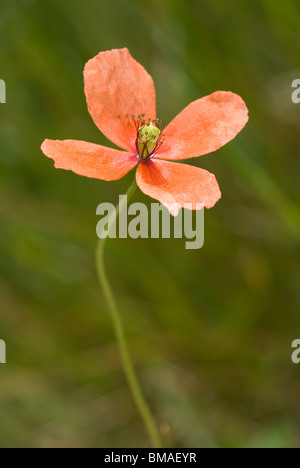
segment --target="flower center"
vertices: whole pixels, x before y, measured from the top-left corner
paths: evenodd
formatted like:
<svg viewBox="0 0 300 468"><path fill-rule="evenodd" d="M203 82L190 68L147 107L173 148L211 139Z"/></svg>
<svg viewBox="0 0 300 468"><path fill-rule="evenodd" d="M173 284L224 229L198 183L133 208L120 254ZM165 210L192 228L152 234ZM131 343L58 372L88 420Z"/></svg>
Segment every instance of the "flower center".
<svg viewBox="0 0 300 468"><path fill-rule="evenodd" d="M162 121L158 119L154 120L148 119L147 124L144 118L146 114L142 114L137 116L137 120L135 116L130 116L134 121L137 130L136 147L138 154L141 160L145 160L150 158L160 146L163 142L162 125Z"/></svg>

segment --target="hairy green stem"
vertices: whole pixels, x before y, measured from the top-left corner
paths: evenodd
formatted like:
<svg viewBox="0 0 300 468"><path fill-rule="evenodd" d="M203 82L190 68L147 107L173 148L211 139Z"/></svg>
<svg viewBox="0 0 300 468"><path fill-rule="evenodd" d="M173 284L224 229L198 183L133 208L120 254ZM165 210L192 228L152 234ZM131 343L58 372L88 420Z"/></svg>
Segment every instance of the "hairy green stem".
<svg viewBox="0 0 300 468"><path fill-rule="evenodd" d="M136 191L137 186L135 179L127 192L127 198L123 197L115 211L108 220L108 228L107 237L100 239L97 246L96 257L96 263L99 280L102 286L103 290L112 319L117 342L118 344L124 370L133 398L152 443L155 448L161 448L162 444L160 439L160 435L150 409L146 401L138 381L131 359L129 352L121 316L118 309L110 283L107 277L104 261L104 254L106 241L110 231L115 227L118 217Z"/></svg>

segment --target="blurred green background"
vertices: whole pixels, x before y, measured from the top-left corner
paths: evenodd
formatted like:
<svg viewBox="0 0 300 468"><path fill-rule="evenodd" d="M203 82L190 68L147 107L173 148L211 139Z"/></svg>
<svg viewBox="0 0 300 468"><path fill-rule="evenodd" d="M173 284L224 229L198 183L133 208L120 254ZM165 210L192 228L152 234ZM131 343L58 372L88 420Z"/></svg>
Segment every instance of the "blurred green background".
<svg viewBox="0 0 300 468"><path fill-rule="evenodd" d="M41 154L40 145L45 138L64 139L72 138L110 145L93 123L86 109L82 75L85 63L102 50L125 47L153 75L157 91L158 114L166 123L191 101L220 89L240 93L250 109L250 122L236 140L218 152L191 162L216 174L224 196L214 209L206 212L205 245L200 251L185 251L184 240L109 240L106 262L124 319L134 362L155 416L177 447L300 447L300 367L291 363L291 342L300 336L300 290L299 257L300 226L299 141L300 106L291 103L291 81L300 77L300 4L295 0L276 2L269 0L154 0L145 3L134 0L67 0L2 0L0 8L0 77L7 83L7 104L0 104L0 219L0 295L1 299L0 338L7 342L7 365L0 365L0 447L147 447L148 440L126 385L114 339L111 322L94 269L96 206L103 201L115 203L132 180L133 174L120 181L109 183L85 178L54 169L52 162ZM138 192L134 200L152 202Z"/></svg>

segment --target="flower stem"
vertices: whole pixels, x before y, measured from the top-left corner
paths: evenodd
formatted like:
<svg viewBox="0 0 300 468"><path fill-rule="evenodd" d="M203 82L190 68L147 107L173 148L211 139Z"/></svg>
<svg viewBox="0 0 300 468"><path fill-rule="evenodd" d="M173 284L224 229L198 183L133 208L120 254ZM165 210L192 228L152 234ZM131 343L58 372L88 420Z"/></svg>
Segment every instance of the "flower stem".
<svg viewBox="0 0 300 468"><path fill-rule="evenodd" d="M107 303L112 319L115 333L121 356L124 369L131 392L136 405L152 443L155 448L161 448L162 446L158 429L155 422L150 409L146 401L138 381L131 359L129 352L121 316L118 309L110 283L107 277L104 261L104 254L106 241L110 231L115 225L120 214L127 204L135 192L137 187L135 179L126 193L127 197L123 197L117 208L108 220L108 230L106 237L102 236L97 245L96 258L96 263L99 280L102 286Z"/></svg>

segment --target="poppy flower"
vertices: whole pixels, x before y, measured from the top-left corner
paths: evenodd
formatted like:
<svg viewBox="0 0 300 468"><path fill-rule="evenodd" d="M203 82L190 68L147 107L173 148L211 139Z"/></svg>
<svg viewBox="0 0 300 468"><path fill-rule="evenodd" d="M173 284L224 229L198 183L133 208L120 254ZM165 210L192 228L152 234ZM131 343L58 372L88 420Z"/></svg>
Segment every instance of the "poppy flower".
<svg viewBox="0 0 300 468"><path fill-rule="evenodd" d="M152 78L142 66L132 58L127 48L102 52L86 64L84 72L85 93L89 112L100 131L123 151L87 142L72 140L59 141L45 140L42 146L43 153L55 161L55 167L72 171L83 176L110 181L120 179L137 165L136 182L141 190L167 207L172 215L176 216L181 208L186 204L192 204L197 208L201 207L212 208L222 195L214 175L200 168L172 161L177 161L201 156L215 151L236 137L248 121L248 111L243 99L234 93L219 91L191 103L162 131L162 122L156 117L156 95Z"/></svg>

